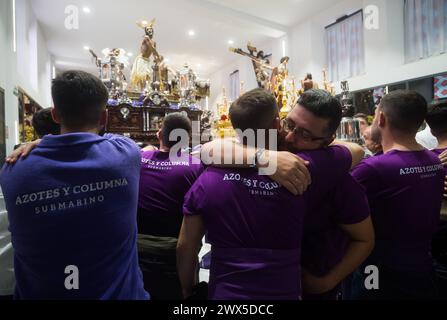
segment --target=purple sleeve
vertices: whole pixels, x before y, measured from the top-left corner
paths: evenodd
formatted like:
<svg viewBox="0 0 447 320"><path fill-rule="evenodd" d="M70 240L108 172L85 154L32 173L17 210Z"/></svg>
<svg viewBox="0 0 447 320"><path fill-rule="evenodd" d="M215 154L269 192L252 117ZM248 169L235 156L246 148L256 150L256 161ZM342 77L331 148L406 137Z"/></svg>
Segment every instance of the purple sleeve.
<svg viewBox="0 0 447 320"><path fill-rule="evenodd" d="M311 173L312 179L312 183L307 194L307 196L311 203L316 204L320 201L322 194L326 194L337 186L340 180L348 173L352 165L352 156L350 151L346 147L340 146L335 146L327 148L313 151L310 151L297 155L310 162L309 170Z"/></svg>
<svg viewBox="0 0 447 320"><path fill-rule="evenodd" d="M336 145L338 146L333 146L329 148L332 152L333 153L332 164L328 164L333 166L340 172L349 172L352 166L352 160L353 162L351 151L350 153L349 149L343 146L340 146Z"/></svg>
<svg viewBox="0 0 447 320"><path fill-rule="evenodd" d="M350 150L343 146L333 146L327 148L299 153L298 156L310 161L310 168L311 172L317 176L325 177L330 176L335 178L335 179L339 178L349 172L352 166L352 156Z"/></svg>
<svg viewBox="0 0 447 320"><path fill-rule="evenodd" d="M349 173L340 182L339 186L335 189L334 200L335 211L334 209L335 216L334 218L337 224L350 225L359 223L367 219L370 214L370 210L367 198L363 188Z"/></svg>
<svg viewBox="0 0 447 320"><path fill-rule="evenodd" d="M206 169L204 165L203 164L202 162L200 165L197 165L196 174L197 178L201 176L201 175L205 170Z"/></svg>
<svg viewBox="0 0 447 320"><path fill-rule="evenodd" d="M195 158L192 156L191 157L190 155L189 160L194 169L194 172L196 179L204 172L206 168L203 162L199 159ZM198 163L194 162L196 161L200 161Z"/></svg>
<svg viewBox="0 0 447 320"><path fill-rule="evenodd" d="M184 200L183 209L183 213L185 216L190 215L196 215L201 214L203 206L203 202L205 193L201 178L199 178L192 186L191 188L185 196Z"/></svg>
<svg viewBox="0 0 447 320"><path fill-rule="evenodd" d="M352 175L356 181L362 185L365 191L370 204L374 201L377 194L381 189L380 177L378 173L374 168L374 167L368 164L368 160L363 160L360 164L356 166L352 172Z"/></svg>
<svg viewBox="0 0 447 320"><path fill-rule="evenodd" d="M142 158L150 159L154 154L157 151L146 151L140 150L140 151Z"/></svg>

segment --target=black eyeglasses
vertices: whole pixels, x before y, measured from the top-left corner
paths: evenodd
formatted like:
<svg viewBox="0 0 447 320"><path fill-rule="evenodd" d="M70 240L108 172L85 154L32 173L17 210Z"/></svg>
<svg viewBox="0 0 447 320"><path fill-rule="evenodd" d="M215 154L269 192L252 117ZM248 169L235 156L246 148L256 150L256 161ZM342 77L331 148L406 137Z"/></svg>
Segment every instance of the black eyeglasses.
<svg viewBox="0 0 447 320"><path fill-rule="evenodd" d="M282 121L282 127L284 131L288 133L292 132L299 138L306 141L312 142L325 140L329 137L317 137L312 134L312 133L305 129L298 127L293 120L287 118Z"/></svg>

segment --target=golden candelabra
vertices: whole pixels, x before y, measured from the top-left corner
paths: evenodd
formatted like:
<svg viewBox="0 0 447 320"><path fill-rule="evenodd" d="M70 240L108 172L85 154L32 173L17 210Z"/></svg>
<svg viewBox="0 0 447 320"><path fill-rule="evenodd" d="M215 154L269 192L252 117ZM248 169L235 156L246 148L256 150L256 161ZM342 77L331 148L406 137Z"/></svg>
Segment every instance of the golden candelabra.
<svg viewBox="0 0 447 320"><path fill-rule="evenodd" d="M218 119L214 125L214 136L220 138L224 138L233 137L237 136L232 126L229 116L229 103L226 94L225 87L222 91L223 94L222 99L222 103L218 104Z"/></svg>

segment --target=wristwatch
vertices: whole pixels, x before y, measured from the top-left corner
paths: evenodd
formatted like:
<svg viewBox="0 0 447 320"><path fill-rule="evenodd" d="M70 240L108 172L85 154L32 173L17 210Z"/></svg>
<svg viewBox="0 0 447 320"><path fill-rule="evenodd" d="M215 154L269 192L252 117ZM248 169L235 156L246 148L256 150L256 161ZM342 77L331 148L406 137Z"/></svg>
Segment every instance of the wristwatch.
<svg viewBox="0 0 447 320"><path fill-rule="evenodd" d="M265 151L265 149L263 148L258 148L253 158L251 166L253 168L257 168L259 164L260 160L260 158Z"/></svg>

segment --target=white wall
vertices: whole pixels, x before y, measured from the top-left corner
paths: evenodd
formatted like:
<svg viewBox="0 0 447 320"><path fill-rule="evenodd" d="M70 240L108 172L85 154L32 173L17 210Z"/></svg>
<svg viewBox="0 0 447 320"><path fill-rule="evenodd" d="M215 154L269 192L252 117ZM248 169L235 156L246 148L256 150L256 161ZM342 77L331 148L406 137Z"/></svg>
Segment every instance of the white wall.
<svg viewBox="0 0 447 320"><path fill-rule="evenodd" d="M7 142L6 140L7 153L11 151L16 143L18 134L16 129L17 127L16 123L18 120L18 100L14 93L14 89L17 83L17 76L15 59L16 59L15 55L13 52L12 4L12 0L4 0L0 2L0 85L5 91L5 117Z"/></svg>
<svg viewBox="0 0 447 320"><path fill-rule="evenodd" d="M19 86L23 88L35 101L45 108L52 105L50 90L51 90L51 58L47 48L46 40L39 24L33 12L30 4L30 0L17 0L17 64L18 80Z"/></svg>
<svg viewBox="0 0 447 320"><path fill-rule="evenodd" d="M295 68L293 71L302 77L308 70L300 70L300 65L307 66L314 75L315 79L322 84L322 70L326 65L325 33L323 28L332 23L340 17L371 5L377 6L379 10L379 30L365 30L365 57L366 67L365 74L349 79L350 89L354 91L426 76L447 71L447 54L430 58L413 63L405 64L404 37L404 0L345 0L309 19L291 30L293 40L292 45L296 51L307 50L299 40L304 39L305 43L309 44L307 37L300 38L310 28L311 35L310 39L311 57L306 57L305 61L296 62L295 56L292 62ZM339 91L340 86L337 82L335 88Z"/></svg>
<svg viewBox="0 0 447 320"><path fill-rule="evenodd" d="M256 87L257 85L256 79L254 74L253 67L249 59L244 57L240 57L235 60L231 63L219 70L210 77L211 88L211 92L209 102L209 107L211 110L215 110L216 105L222 101L223 95L223 88L225 88L227 98L231 97L230 96L230 74L236 70L239 70L239 76L241 81L244 81L244 90L249 90Z"/></svg>
<svg viewBox="0 0 447 320"><path fill-rule="evenodd" d="M52 103L51 100L51 58L47 49L46 41L39 25L29 5L29 0L16 0L17 52L13 53L13 19L12 15L13 9L12 0L0 0L0 85L5 91L5 115L7 130L7 153L11 152L14 146L18 141L18 100L14 93L15 87L21 87L33 99L43 107L50 107Z"/></svg>
<svg viewBox="0 0 447 320"><path fill-rule="evenodd" d="M289 66L290 75L294 76L298 79L304 78L305 74L309 72L313 74L314 80L321 84L323 80L322 71L326 67L325 26L335 22L339 17L352 13L369 5L376 5L379 10L379 30L365 30L365 57L366 67L365 74L349 79L350 89L354 91L370 88L411 79L423 77L438 73L447 72L447 54L430 58L405 65L404 38L404 23L403 6L404 0L345 0L325 10L291 28L286 38L288 45L287 53L291 58ZM229 87L229 74L239 68L241 80L245 81L247 90L256 87L253 70L249 59L242 57L229 64L211 76L213 89L210 101L210 108L215 107L215 102L220 101L220 93L222 86ZM282 55L281 44L281 39L276 39L258 47L268 52L274 52L274 64L277 64ZM340 83L335 83L335 88L340 93Z"/></svg>

